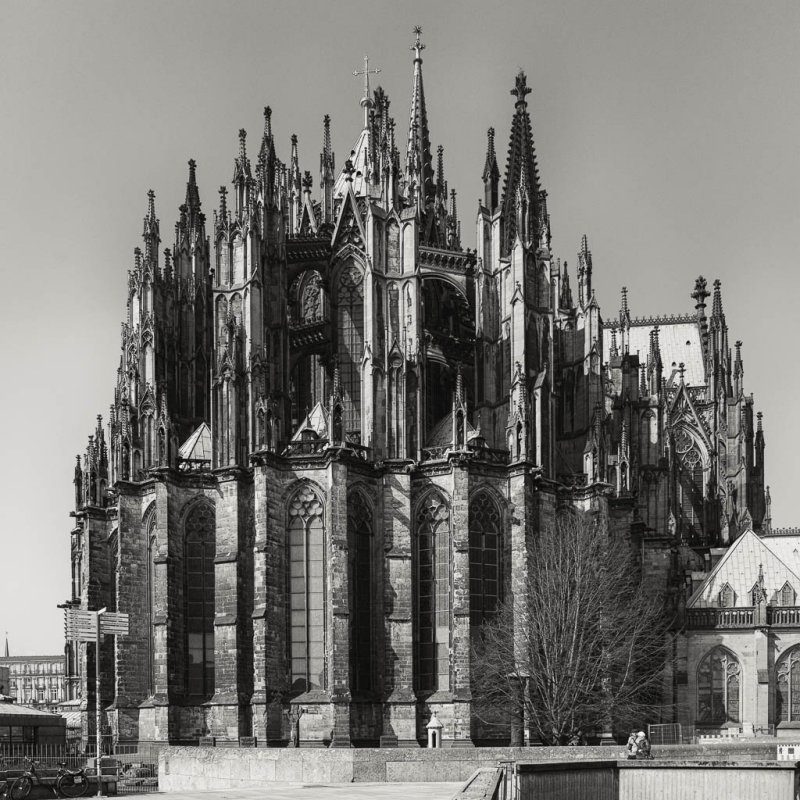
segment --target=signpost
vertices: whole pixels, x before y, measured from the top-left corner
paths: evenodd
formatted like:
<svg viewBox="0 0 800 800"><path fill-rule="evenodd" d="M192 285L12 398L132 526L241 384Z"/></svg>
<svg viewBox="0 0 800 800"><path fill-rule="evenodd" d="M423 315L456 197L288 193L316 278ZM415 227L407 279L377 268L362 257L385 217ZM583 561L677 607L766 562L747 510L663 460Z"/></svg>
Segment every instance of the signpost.
<svg viewBox="0 0 800 800"><path fill-rule="evenodd" d="M101 765L101 694L100 649L101 638L105 635L127 635L129 631L129 614L110 612L105 608L95 611L89 611L67 607L65 611L65 629L67 639L95 643L95 673L96 739L96 771L98 783L97 795L102 796Z"/></svg>

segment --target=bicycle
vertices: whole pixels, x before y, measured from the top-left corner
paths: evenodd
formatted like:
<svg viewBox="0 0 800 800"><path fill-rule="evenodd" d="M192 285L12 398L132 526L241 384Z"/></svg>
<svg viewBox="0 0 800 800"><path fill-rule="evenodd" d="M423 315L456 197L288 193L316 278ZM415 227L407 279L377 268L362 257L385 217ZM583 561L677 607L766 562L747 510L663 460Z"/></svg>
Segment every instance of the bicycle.
<svg viewBox="0 0 800 800"><path fill-rule="evenodd" d="M33 785L45 786L51 789L56 797L75 798L85 795L89 789L89 781L84 769L72 770L67 769L66 762L58 762L59 769L55 779L42 778L37 772L37 763L32 759L25 758L29 767L9 785L6 795L11 800L25 800L30 793Z"/></svg>

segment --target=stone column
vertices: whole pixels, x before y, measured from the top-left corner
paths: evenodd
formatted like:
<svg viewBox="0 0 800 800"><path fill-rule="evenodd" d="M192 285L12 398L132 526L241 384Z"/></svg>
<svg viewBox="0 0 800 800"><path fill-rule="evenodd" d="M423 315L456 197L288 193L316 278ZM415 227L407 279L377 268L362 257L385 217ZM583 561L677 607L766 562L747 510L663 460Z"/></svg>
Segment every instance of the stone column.
<svg viewBox="0 0 800 800"><path fill-rule="evenodd" d="M380 743L381 747L403 746L418 746L416 726L416 699L413 689L413 653L411 532L415 523L411 518L411 482L406 463L388 465L383 479L384 547L384 616L385 634L383 728Z"/></svg>
<svg viewBox="0 0 800 800"><path fill-rule="evenodd" d="M243 515L247 504L248 490L243 472L235 468L217 470L219 493L216 509L215 604L214 641L215 663L215 692L210 702L208 724L211 735L223 740L238 741L239 735L249 735L251 727L245 730L239 706L240 684L240 671L250 646L240 634L242 607L239 584L240 548L244 524Z"/></svg>
<svg viewBox="0 0 800 800"><path fill-rule="evenodd" d="M283 500L272 462L273 456L265 454L262 462L254 471L253 613L253 692L251 700L252 734L268 746L278 746L284 743L288 734L283 725L283 694L286 689L285 640L285 533Z"/></svg>
<svg viewBox="0 0 800 800"><path fill-rule="evenodd" d="M329 543L329 595L331 599L330 627L329 681L333 718L333 727L331 747L352 747L350 728L350 589L347 500L347 484L348 472L346 464L333 459L328 465L329 517L330 530Z"/></svg>
<svg viewBox="0 0 800 800"><path fill-rule="evenodd" d="M452 464L453 476L453 487L451 513L451 522L453 534L452 570L453 585L452 652L451 658L453 707L453 726L447 733L453 747L471 746L471 682L470 659L471 653L470 630L469 537L469 471L467 462L457 462Z"/></svg>

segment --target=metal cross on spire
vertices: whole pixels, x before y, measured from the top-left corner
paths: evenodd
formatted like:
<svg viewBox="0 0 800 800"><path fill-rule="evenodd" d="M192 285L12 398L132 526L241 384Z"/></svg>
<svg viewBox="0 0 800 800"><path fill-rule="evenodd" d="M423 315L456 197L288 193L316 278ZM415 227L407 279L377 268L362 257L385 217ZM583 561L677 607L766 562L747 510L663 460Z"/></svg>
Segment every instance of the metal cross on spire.
<svg viewBox="0 0 800 800"><path fill-rule="evenodd" d="M369 74L380 74L381 68L369 69L369 58L366 54L364 57L364 67L363 71L354 70L353 75L357 77L363 75L364 79L364 95L362 99L361 104L365 111L365 127L368 125L368 110L371 104L369 85Z"/></svg>

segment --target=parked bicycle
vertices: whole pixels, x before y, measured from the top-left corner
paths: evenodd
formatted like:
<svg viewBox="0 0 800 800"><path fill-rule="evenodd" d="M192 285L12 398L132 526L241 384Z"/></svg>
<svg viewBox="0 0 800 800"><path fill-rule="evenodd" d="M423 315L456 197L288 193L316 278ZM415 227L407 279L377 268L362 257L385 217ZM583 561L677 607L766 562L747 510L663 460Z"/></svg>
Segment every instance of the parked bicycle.
<svg viewBox="0 0 800 800"><path fill-rule="evenodd" d="M75 770L68 769L66 762L59 762L57 775L53 778L45 778L39 775L37 771L39 764L32 759L25 758L28 765L23 774L19 776L7 787L6 796L12 800L25 800L30 793L33 786L45 786L51 789L56 797L75 798L83 796L89 791L89 780L83 768Z"/></svg>

